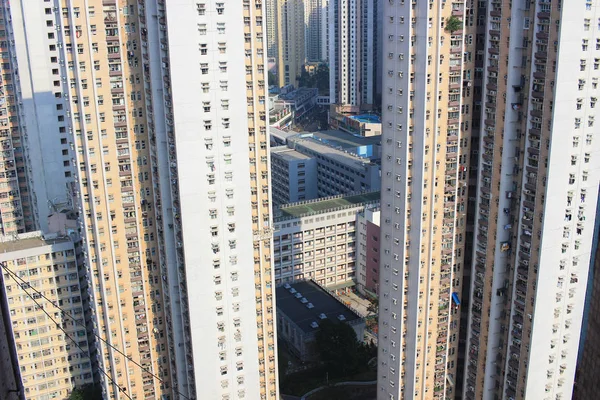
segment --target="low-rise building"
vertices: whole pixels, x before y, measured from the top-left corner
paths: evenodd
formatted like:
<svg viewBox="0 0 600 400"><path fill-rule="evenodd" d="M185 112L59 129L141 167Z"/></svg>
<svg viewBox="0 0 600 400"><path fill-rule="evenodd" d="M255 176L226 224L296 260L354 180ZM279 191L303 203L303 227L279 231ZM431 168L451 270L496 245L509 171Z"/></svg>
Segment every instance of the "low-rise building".
<svg viewBox="0 0 600 400"><path fill-rule="evenodd" d="M290 194L275 197L276 205L284 203L287 197L292 201L322 197L376 190L380 190L380 163L381 155L380 136L372 137L363 137L336 130L330 130L309 133L305 132L299 133L276 128L270 127L271 150L273 170L272 177L272 185L281 192ZM290 169L288 165L303 158L315 160L316 166L316 178L306 179L306 194L295 193L294 182L303 178L294 176L295 169ZM284 146L295 151L286 153Z"/></svg>
<svg viewBox="0 0 600 400"><path fill-rule="evenodd" d="M316 184L317 174L317 163L315 158L311 157L285 146L280 146L271 149L272 202L275 207L285 204L317 198L317 188Z"/></svg>
<svg viewBox="0 0 600 400"><path fill-rule="evenodd" d="M329 126L333 129L339 129L349 133L367 137L381 135L382 129L381 119L379 115L375 114L357 114L344 112L343 108L337 105L331 105L329 115Z"/></svg>
<svg viewBox="0 0 600 400"><path fill-rule="evenodd" d="M2 292L7 300L10 325L26 399L40 400L68 398L73 388L93 383L87 328L84 321L85 295L79 281L86 282L80 274L80 266L83 261L81 241L74 235L49 234L44 236L39 232L31 232L12 237L0 237L0 263L2 267Z"/></svg>
<svg viewBox="0 0 600 400"><path fill-rule="evenodd" d="M278 338L287 342L289 349L293 352L304 362L316 359L315 344L316 334L319 328L319 323L326 319L343 322L351 326L354 330L358 340L362 340L364 336L365 322L358 313L349 308L336 298L334 294L319 286L313 281L303 281L290 284L287 283L276 288L277 320L277 328Z"/></svg>
<svg viewBox="0 0 600 400"><path fill-rule="evenodd" d="M306 137L298 135L288 139L288 146L300 152L316 158L317 162L317 188L319 197L325 197L348 193L379 190L381 182L380 171L380 164L367 157L362 157L352 152L337 148L311 137Z"/></svg>
<svg viewBox="0 0 600 400"><path fill-rule="evenodd" d="M357 262L358 266L357 273L357 289L363 294L372 297L378 296L379 284L379 262L380 240L380 211L379 206L372 206L364 209L357 214L357 239L359 243L358 248L358 255Z"/></svg>
<svg viewBox="0 0 600 400"><path fill-rule="evenodd" d="M357 223L357 214L363 212L366 208L379 206L380 192L368 192L347 196L338 196L286 205L275 211L274 228L274 264L276 284L293 282L300 280L311 279L331 290L343 290L356 284L356 268L357 250L359 246L356 229Z"/></svg>

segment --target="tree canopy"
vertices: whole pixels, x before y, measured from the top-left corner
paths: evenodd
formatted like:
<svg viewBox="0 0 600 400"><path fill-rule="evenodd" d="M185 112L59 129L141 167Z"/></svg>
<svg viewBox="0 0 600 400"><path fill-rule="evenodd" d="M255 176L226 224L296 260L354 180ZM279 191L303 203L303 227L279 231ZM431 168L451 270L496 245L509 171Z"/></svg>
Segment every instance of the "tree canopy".
<svg viewBox="0 0 600 400"><path fill-rule="evenodd" d="M91 385L86 385L81 387L77 387L72 391L70 397L69 395L69 400L103 400L101 387L99 385L95 386L90 384Z"/></svg>
<svg viewBox="0 0 600 400"><path fill-rule="evenodd" d="M356 371L359 367L361 352L361 345L357 340L356 334L352 327L345 323L339 322L334 322L328 319L320 321L320 328L316 335L316 348L322 362L326 364L331 371L337 371L344 374Z"/></svg>
<svg viewBox="0 0 600 400"><path fill-rule="evenodd" d="M298 77L299 86L302 87L314 88L318 88L320 94L325 94L329 89L329 70L328 66L324 64L320 64L312 75L307 71L303 68L299 79Z"/></svg>
<svg viewBox="0 0 600 400"><path fill-rule="evenodd" d="M463 28L463 21L459 18L455 16L450 16L450 17L446 19L445 30L451 34Z"/></svg>

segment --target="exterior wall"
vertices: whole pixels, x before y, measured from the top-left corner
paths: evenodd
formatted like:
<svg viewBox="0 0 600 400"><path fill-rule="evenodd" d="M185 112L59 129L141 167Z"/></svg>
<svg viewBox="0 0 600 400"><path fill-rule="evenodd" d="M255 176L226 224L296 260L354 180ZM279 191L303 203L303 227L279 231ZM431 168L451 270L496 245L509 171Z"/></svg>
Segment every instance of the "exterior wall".
<svg viewBox="0 0 600 400"><path fill-rule="evenodd" d="M355 111L377 107L380 99L378 95L381 82L378 78L378 70L382 67L379 60L381 56L380 50L381 32L377 26L378 19L381 12L381 2L377 0L331 0L329 8L329 54L330 76L330 93L331 103L354 107Z"/></svg>
<svg viewBox="0 0 600 400"><path fill-rule="evenodd" d="M273 204L275 206L307 200L311 200L317 198L317 163L314 158L298 159L289 160L285 157L285 153L272 152L272 165L271 176L272 182Z"/></svg>
<svg viewBox="0 0 600 400"><path fill-rule="evenodd" d="M573 396L574 399L592 399L600 389L600 382L597 378L600 370L600 218L600 202L597 205L593 250L592 257L593 267L590 268L586 294L586 304L577 364L576 381Z"/></svg>
<svg viewBox="0 0 600 400"><path fill-rule="evenodd" d="M310 361L314 359L314 349L311 348L311 341L297 325L286 315L278 310L277 316L278 337L286 341L290 346L293 352L303 361Z"/></svg>
<svg viewBox="0 0 600 400"><path fill-rule="evenodd" d="M330 36L331 32L330 28L330 4L332 0L321 0L321 36L320 40L321 52L321 62L329 63L330 51Z"/></svg>
<svg viewBox="0 0 600 400"><path fill-rule="evenodd" d="M84 242L94 320L92 329L116 348L128 348L146 368L157 373L167 354L165 323L161 300L153 304L152 299L160 299L161 280L156 255L156 235L154 219L148 215L148 198L153 198L143 81L141 34L146 31L144 11L135 1L60 1L52 3L36 0L4 3L4 11L16 28L12 32L16 46L8 50L16 57L22 89L32 99L19 107L32 152L27 170L34 194L28 195L40 216L38 224L43 227L51 202L58 210L71 202L81 217L79 226ZM97 351L100 368L114 371L116 381L129 395L151 399L170 390L168 369L163 375L163 384L153 378L104 343L99 342ZM122 393L99 374L108 398L123 398ZM52 89L46 87L51 81Z"/></svg>
<svg viewBox="0 0 600 400"><path fill-rule="evenodd" d="M167 112L166 131L170 164L158 163L162 168L171 167L170 180L161 182L163 197L169 194L175 213L162 204L163 221L173 221L174 231L165 230L175 244L176 263L169 265L170 292L174 331L182 331L185 355L177 358L180 392L186 388L186 379L192 371L198 397L217 398L236 396L260 399L277 398L275 331L273 316L275 301L272 290L270 193L269 186L269 146L266 135L266 62L264 28L265 19L264 8L248 2L239 7L217 2L205 3L205 12L198 11L195 4L184 2L170 4L166 18L168 53L161 51L168 61L160 70L170 78L171 98L163 103ZM234 132L247 132L248 141L237 140ZM205 55L190 37L208 46ZM198 23L206 25L206 37L198 30ZM181 314L177 313L177 296L181 296ZM211 105L200 113L195 105ZM189 368L189 354L195 360L193 370ZM207 70L197 69L198 64L206 64ZM246 87L245 96L240 96L240 88ZM206 269L196 267L206 265L206 260L211 260ZM180 287L195 289L181 292ZM233 114L246 109L246 114ZM208 83L208 92L202 89Z"/></svg>
<svg viewBox="0 0 600 400"><path fill-rule="evenodd" d="M452 292L461 292L466 221L465 210L468 197L466 185L470 137L470 81L473 74L474 45L468 39L475 16L468 8L473 2L413 2L397 0L383 3L383 68L381 198L381 239L380 262L378 399L395 400L407 397L418 399L450 398L457 396L455 389L460 315L455 307L450 307ZM445 31L445 24L452 15L462 21L462 29L451 32Z"/></svg>
<svg viewBox="0 0 600 400"><path fill-rule="evenodd" d="M10 311L4 289L0 293L0 398L8 400L25 400L25 395L19 368L18 357L11 325ZM0 275L0 287L5 288L4 277L4 270Z"/></svg>
<svg viewBox="0 0 600 400"><path fill-rule="evenodd" d="M594 124L597 113L593 94L600 79L597 68L590 67L598 60L598 30L596 24L600 7L597 0L566 6L557 1L514 4L508 9L508 2L490 1L487 20L485 91L485 109L481 110L486 132L480 147L481 180L477 198L477 220L473 259L475 275L471 286L473 302L469 322L467 367L463 397L471 400L493 396L518 399L533 398L571 398L592 241L599 178L598 137ZM515 22L508 26L503 23L508 17Z"/></svg>
<svg viewBox="0 0 600 400"><path fill-rule="evenodd" d="M323 17L327 15L328 0L308 0L304 2L305 8L304 12L305 24L305 54L308 62L320 62L325 60L327 53L323 53L323 47L322 43L325 38L324 31L326 31L326 21L323 21Z"/></svg>
<svg viewBox="0 0 600 400"><path fill-rule="evenodd" d="M41 305L54 319L62 311L83 322L84 314L80 284L80 264L82 260L80 242L74 242L67 238L54 241L44 242L38 233L21 235L16 241L12 237L0 245L3 251L0 255L0 261L7 269L3 271L3 295L7 298L11 327L7 333L14 338L25 396L28 399L67 398L74 387L82 386L93 382L90 354L91 349L88 345L86 327L65 319L62 324L66 334L55 327L58 320L52 321L37 304ZM50 301L60 305L60 309L51 307ZM46 297L35 296L36 291L41 293ZM29 295L39 300L34 301Z"/></svg>
<svg viewBox="0 0 600 400"><path fill-rule="evenodd" d="M366 208L365 210L357 214L357 222L359 231L358 236L358 246L359 250L357 282L359 291L369 295L372 294L378 295L379 291L379 276L380 226L380 212L379 208Z"/></svg>
<svg viewBox="0 0 600 400"><path fill-rule="evenodd" d="M57 55L57 33L50 39L47 34L49 30L45 23L48 16L46 9L51 6L38 1L24 3L24 8L13 7L5 11L5 19L11 21L9 29L11 39L16 43L26 43L26 46L8 46L14 56L9 73L14 73L13 83L21 90L16 96L12 106L16 107L15 116L21 126L22 137L20 142L13 143L18 149L22 159L28 166L23 168L23 175L27 177L28 188L23 187L22 197L27 196L31 203L31 217L35 222L28 229L39 228L47 231L47 217L53 210L52 206L72 205L72 185L74 178L72 160L73 154L69 145L71 141L65 123L56 116L58 106L69 109L68 104L60 98L55 98L55 91L62 97L62 81L58 63L51 58ZM21 74L29 79L18 79ZM55 13L51 10L50 17Z"/></svg>
<svg viewBox="0 0 600 400"><path fill-rule="evenodd" d="M323 286L328 287L347 284L353 282L356 278L356 254L357 248L356 225L356 213L364 209L364 205L359 205L340 210L329 210L297 218L287 219L280 218L275 220L274 246L274 256L275 280L276 284L311 279Z"/></svg>
<svg viewBox="0 0 600 400"><path fill-rule="evenodd" d="M278 72L279 87L283 87L287 85L292 85L297 86L297 79L300 75L305 61L305 29L304 2L301 0L278 0L277 3L278 34L277 38L278 48L278 60L277 64Z"/></svg>
<svg viewBox="0 0 600 400"><path fill-rule="evenodd" d="M24 115L32 154L41 153L40 159L28 163L37 170L28 178L26 154L19 154L22 131L15 126L12 139L14 158L19 176L21 197L31 199L32 212L23 207L26 222L6 226L21 229L35 226L35 209L47 210L49 200L61 204L67 181L75 181L71 191L83 235L94 320L92 329L114 347L128 350L134 360L162 379L158 380L100 341L97 347L99 367L113 372L121 391L100 376L107 398L174 398L180 395L197 398L196 387L211 398L236 395L259 399L277 398L277 383L272 272L270 264L271 230L266 95L265 5L246 2L234 7L218 1L189 3L176 0L88 0L44 2L44 0L3 2L5 17L22 31L7 30L10 57L16 57L24 93L32 92L34 109L24 101L16 110ZM229 294L219 296L219 278L227 282ZM232 132L246 132L247 141L231 140ZM53 179L42 180L46 160ZM30 186L38 192L39 199L23 194ZM229 110L248 110L234 119ZM54 92L47 96L45 86L51 81ZM197 269L211 258L212 268ZM218 346L226 348L228 357L222 358ZM36 118L49 121L38 127ZM188 292L189 285L202 289ZM46 158L46 151L58 159ZM20 195L12 189L8 196ZM43 192L44 181L50 188Z"/></svg>
<svg viewBox="0 0 600 400"><path fill-rule="evenodd" d="M278 25L277 6L278 0L266 0L267 30L267 52L268 58L273 58L278 61Z"/></svg>
<svg viewBox="0 0 600 400"><path fill-rule="evenodd" d="M0 84L0 137L2 149L2 160L0 164L0 178L2 185L0 192L0 231L4 234L14 234L32 230L45 223L45 217L50 211L49 202L62 203L68 199L67 183L72 181L70 162L71 156L67 141L68 133L64 125L53 114L54 107L63 106L60 77L55 60L52 67L52 48L56 49L56 36L46 35L43 20L48 4L29 2L26 7L10 7L8 3L2 4L2 28L6 33L6 40L2 42L2 58L3 72ZM32 31L40 36L33 42L25 38L24 25L36 27ZM31 77L21 80L19 72ZM42 159L47 164L47 168L40 168ZM16 46L17 43L27 43L28 47ZM32 167L36 167L36 174L32 173ZM38 69L38 62L45 67Z"/></svg>
<svg viewBox="0 0 600 400"><path fill-rule="evenodd" d="M379 165L369 162L369 160L332 148L312 142L300 139L287 144L296 150L317 159L317 179L318 197L325 197L356 192L371 191L376 191L380 189L380 169Z"/></svg>

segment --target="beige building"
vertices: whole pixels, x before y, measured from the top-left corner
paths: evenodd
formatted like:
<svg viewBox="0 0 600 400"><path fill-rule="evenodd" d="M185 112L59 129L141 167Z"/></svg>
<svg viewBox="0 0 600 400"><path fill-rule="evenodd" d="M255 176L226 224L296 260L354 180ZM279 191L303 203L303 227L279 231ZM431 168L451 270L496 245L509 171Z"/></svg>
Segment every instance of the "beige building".
<svg viewBox="0 0 600 400"><path fill-rule="evenodd" d="M469 1L433 2L385 1L383 5L383 66L382 138L379 299L379 337L378 400L453 398L460 395L455 388L458 362L460 313L453 294L461 294L464 265L467 194L467 170L470 151L472 84L474 74L475 44L473 38L474 28L464 22ZM448 21L456 19L458 23L452 32L445 27Z"/></svg>
<svg viewBox="0 0 600 400"><path fill-rule="evenodd" d="M90 355L93 350L88 342L85 320L86 297L85 290L87 286L81 242L78 238L53 234L42 236L40 232L31 232L12 237L3 236L0 240L0 265L2 265L3 285L0 289L7 300L10 324L9 333L13 336L25 398L35 400L67 398L73 388L93 383L93 372ZM62 311L79 322L62 315ZM65 331L57 328L59 323Z"/></svg>
<svg viewBox="0 0 600 400"><path fill-rule="evenodd" d="M493 0L488 2L480 23L485 30L483 59L481 131L478 184L473 242L473 264L463 395L465 399L505 398L510 399L569 399L572 395L586 289L592 252L594 224L600 178L600 137L598 127L598 86L600 78L600 33L597 26L600 15L600 0L564 3L557 0L519 3Z"/></svg>
<svg viewBox="0 0 600 400"><path fill-rule="evenodd" d="M10 311L4 289L0 293L0 398L8 400L22 400L24 397L24 390L19 369L18 357L12 334ZM3 273L0 273L0 287L4 288Z"/></svg>
<svg viewBox="0 0 600 400"><path fill-rule="evenodd" d="M271 226L269 182L269 144L267 139L265 5L246 1L235 6L219 1L169 3L168 15L165 1L74 0L70 1L17 0L3 5L7 34L6 53L12 68L3 74L7 91L18 87L13 97L7 96L8 112L19 113L23 127L16 126L16 117L9 121L11 139L4 166L9 169L6 195L17 212L0 210L5 233L46 227L41 220L60 204L71 203L78 212L92 295L95 330L109 345L99 342L99 365L113 377L115 384L101 378L108 399L174 399L180 397L222 399L236 398L269 399L277 397L276 354L271 262ZM243 132L248 141L232 140L233 132ZM198 272L208 259L214 268ZM13 172L17 173L20 192L16 192ZM230 303L228 299L237 293L241 301Z"/></svg>
<svg viewBox="0 0 600 400"><path fill-rule="evenodd" d="M278 209L274 222L274 264L276 284L312 279L319 284L331 290L339 290L355 286L356 279L358 252L360 245L357 233L357 215L368 207L379 203L379 192L368 192L366 193L311 200L285 205Z"/></svg>
<svg viewBox="0 0 600 400"><path fill-rule="evenodd" d="M301 74L303 66L305 62L305 25L304 16L305 8L304 1L300 0L277 0L276 6L277 14L277 43L278 49L277 54L278 58L277 61L278 81L280 87L291 85L297 86L297 79Z"/></svg>

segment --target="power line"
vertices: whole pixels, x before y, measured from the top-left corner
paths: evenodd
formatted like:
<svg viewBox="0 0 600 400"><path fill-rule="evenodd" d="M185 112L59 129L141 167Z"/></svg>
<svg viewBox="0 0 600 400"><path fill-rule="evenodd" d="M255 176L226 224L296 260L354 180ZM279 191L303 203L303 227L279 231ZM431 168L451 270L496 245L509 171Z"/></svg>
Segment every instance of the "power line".
<svg viewBox="0 0 600 400"><path fill-rule="evenodd" d="M42 293L33 287L29 286L27 282L25 281L13 271L9 269L5 262L0 262L0 266L8 272L15 281L19 284L15 277L19 279L22 283L27 285L43 298L61 311L62 315L67 317L77 324L87 329L87 327L61 308L57 303L48 298ZM130 357L125 354L120 350L108 342L97 334L93 332L91 333L98 339L117 352L135 365L142 369L145 372L151 375L155 379L164 384L165 382L163 379L156 375L148 369L137 362ZM192 400L184 394L173 388L177 394L187 400Z"/></svg>
<svg viewBox="0 0 600 400"><path fill-rule="evenodd" d="M85 354L90 352L84 350L74 338L70 336L60 324L47 312L43 306L39 304L37 300L21 285L19 283L13 276L17 276L5 266L5 263L0 263L7 271L8 269L10 277L16 282L27 295L36 305L40 309L41 309L52 322L74 343L81 352ZM99 365L98 368L110 381L114 385L118 387L119 391L125 395L129 400L133 400L127 393L125 388L123 388L103 369ZM66 313L61 309L62 314ZM35 288L34 290L39 293ZM19 276L19 279L23 280Z"/></svg>

